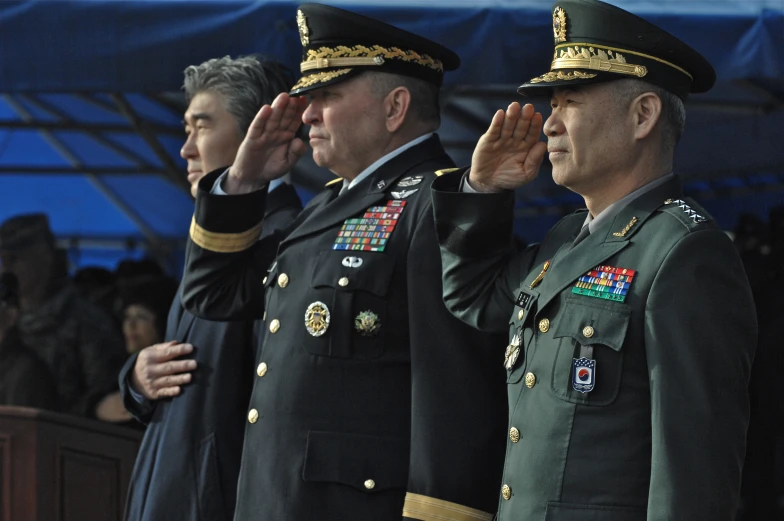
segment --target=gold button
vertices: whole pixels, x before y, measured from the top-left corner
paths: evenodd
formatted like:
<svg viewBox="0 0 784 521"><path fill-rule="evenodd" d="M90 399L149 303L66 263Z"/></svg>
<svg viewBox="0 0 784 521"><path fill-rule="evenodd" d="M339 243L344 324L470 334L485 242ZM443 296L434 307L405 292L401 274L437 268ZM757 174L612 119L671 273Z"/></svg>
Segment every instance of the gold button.
<svg viewBox="0 0 784 521"><path fill-rule="evenodd" d="M267 364L263 362L258 365L257 370L257 376L262 377L266 375L268 368Z"/></svg>
<svg viewBox="0 0 784 521"><path fill-rule="evenodd" d="M528 372L525 376L525 383L528 388L533 388L536 384L536 377L533 372Z"/></svg>
<svg viewBox="0 0 784 521"><path fill-rule="evenodd" d="M284 273L278 276L278 284L281 288L285 288L288 284L289 282L289 278L287 274Z"/></svg>
<svg viewBox="0 0 784 521"><path fill-rule="evenodd" d="M348 285L349 283L349 279L346 277L341 277L343 278L339 279L338 284L342 287L344 287Z"/></svg>
<svg viewBox="0 0 784 521"><path fill-rule="evenodd" d="M375 488L375 481L371 479L369 479L364 482L365 489L371 490Z"/></svg>
<svg viewBox="0 0 784 521"><path fill-rule="evenodd" d="M550 323L549 319L545 318L540 321L538 326L540 331L544 333L548 332L550 327Z"/></svg>
<svg viewBox="0 0 784 521"><path fill-rule="evenodd" d="M594 335L595 331L593 327L591 326L585 326L582 331L583 335L587 338L591 338Z"/></svg>
<svg viewBox="0 0 784 521"><path fill-rule="evenodd" d="M524 316L525 312L524 309L521 309L518 313L518 320L522 320Z"/></svg>
<svg viewBox="0 0 784 521"><path fill-rule="evenodd" d="M275 333L280 329L280 321L277 319L273 319L270 323L269 328L270 332L274 334Z"/></svg>
<svg viewBox="0 0 784 521"><path fill-rule="evenodd" d="M520 439L520 433L518 429L514 427L513 426L510 430L510 438L513 443L518 443Z"/></svg>
<svg viewBox="0 0 784 521"><path fill-rule="evenodd" d="M248 414L248 420L251 424L255 424L258 421L259 415L258 411L255 409L251 409Z"/></svg>
<svg viewBox="0 0 784 521"><path fill-rule="evenodd" d="M262 284L265 285L266 285L268 279L269 278L265 276L263 279Z"/></svg>
<svg viewBox="0 0 784 521"><path fill-rule="evenodd" d="M502 492L502 497L506 500L510 499L512 494L511 489L508 485L504 484L502 487L501 494Z"/></svg>

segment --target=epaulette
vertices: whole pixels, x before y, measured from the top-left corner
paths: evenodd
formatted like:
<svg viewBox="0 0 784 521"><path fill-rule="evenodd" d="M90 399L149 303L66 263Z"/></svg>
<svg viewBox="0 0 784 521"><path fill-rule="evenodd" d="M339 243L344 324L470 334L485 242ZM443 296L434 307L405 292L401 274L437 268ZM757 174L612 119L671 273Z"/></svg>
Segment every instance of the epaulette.
<svg viewBox="0 0 784 521"><path fill-rule="evenodd" d="M705 222L711 219L709 215L700 208L696 210L688 203L681 199L666 199L663 203L659 210L675 216L685 224L691 226Z"/></svg>
<svg viewBox="0 0 784 521"><path fill-rule="evenodd" d="M454 171L459 170L459 168L446 168L448 169L443 169L435 171L435 175L439 177L443 175Z"/></svg>
<svg viewBox="0 0 784 521"><path fill-rule="evenodd" d="M343 180L342 176L332 180L325 184L325 188L329 187L339 182L342 182Z"/></svg>

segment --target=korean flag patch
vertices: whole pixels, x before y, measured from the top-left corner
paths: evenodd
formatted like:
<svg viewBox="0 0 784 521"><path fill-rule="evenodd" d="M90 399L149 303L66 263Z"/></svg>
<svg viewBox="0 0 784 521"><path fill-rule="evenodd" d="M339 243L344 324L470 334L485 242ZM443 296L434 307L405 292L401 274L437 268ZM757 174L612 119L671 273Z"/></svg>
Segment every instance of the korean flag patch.
<svg viewBox="0 0 784 521"><path fill-rule="evenodd" d="M574 389L582 393L586 393L592 391L595 385L595 371L596 361L585 357L582 357L578 359L573 359L573 377L572 381Z"/></svg>

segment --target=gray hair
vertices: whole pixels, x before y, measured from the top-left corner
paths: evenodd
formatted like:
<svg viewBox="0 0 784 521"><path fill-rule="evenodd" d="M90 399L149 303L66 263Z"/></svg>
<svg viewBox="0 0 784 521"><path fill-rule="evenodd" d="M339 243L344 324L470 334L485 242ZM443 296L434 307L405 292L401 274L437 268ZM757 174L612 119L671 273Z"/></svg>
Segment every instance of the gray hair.
<svg viewBox="0 0 784 521"><path fill-rule="evenodd" d="M372 90L376 96L381 97L385 96L394 89L398 87L404 87L409 91L411 98L409 113L415 116L419 122L432 126L434 130L438 128L441 122L440 113L439 97L440 89L431 83L414 77L378 71L370 71L363 73L371 79Z"/></svg>
<svg viewBox="0 0 784 521"><path fill-rule="evenodd" d="M223 97L227 111L235 117L242 133L245 134L256 114L264 104L270 104L280 92L288 92L293 84L293 77L291 71L281 64L261 56L244 56L233 59L229 55L221 58L211 59L200 64L187 67L184 71L183 89L188 103L200 92L217 92Z"/></svg>
<svg viewBox="0 0 784 521"><path fill-rule="evenodd" d="M653 92L662 102L661 122L662 144L668 152L673 152L684 130L686 121L686 112L683 100L676 95L662 88L642 80L634 79L620 79L612 82L615 87L620 106L625 107L636 97L646 92Z"/></svg>

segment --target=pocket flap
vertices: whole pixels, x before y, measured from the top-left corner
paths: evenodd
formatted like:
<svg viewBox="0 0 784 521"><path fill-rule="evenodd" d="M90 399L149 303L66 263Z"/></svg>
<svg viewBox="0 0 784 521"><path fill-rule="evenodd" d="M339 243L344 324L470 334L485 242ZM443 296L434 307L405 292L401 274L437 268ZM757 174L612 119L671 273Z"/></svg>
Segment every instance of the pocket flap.
<svg viewBox="0 0 784 521"><path fill-rule="evenodd" d="M553 334L554 338L572 337L579 343L584 345L601 344L607 346L616 351L620 351L626 336L631 310L627 305L613 302L606 302L586 296L572 296L567 299Z"/></svg>
<svg viewBox="0 0 784 521"><path fill-rule="evenodd" d="M378 252L346 251L322 251L314 264L311 282L313 288L330 287L340 291L365 291L380 296L385 296L389 289L394 270L395 262L394 257Z"/></svg>
<svg viewBox="0 0 784 521"><path fill-rule="evenodd" d="M556 502L547 502L545 521L645 521L647 517L645 509L632 507L578 504L571 504Z"/></svg>
<svg viewBox="0 0 784 521"><path fill-rule="evenodd" d="M404 439L319 431L309 431L303 475L304 481L341 483L369 493L391 489L407 487L409 460L409 441Z"/></svg>

